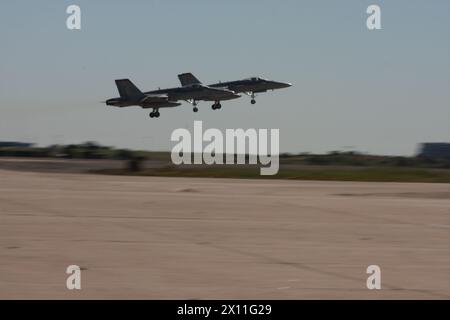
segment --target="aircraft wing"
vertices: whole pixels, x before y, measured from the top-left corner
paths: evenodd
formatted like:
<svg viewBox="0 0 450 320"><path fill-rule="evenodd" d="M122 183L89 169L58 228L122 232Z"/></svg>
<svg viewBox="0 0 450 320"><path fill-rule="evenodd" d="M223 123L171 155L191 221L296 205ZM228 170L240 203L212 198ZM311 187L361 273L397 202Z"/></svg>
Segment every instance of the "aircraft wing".
<svg viewBox="0 0 450 320"><path fill-rule="evenodd" d="M225 93L234 94L234 92L226 88L215 88L204 86L204 90L208 93L214 94L218 94Z"/></svg>

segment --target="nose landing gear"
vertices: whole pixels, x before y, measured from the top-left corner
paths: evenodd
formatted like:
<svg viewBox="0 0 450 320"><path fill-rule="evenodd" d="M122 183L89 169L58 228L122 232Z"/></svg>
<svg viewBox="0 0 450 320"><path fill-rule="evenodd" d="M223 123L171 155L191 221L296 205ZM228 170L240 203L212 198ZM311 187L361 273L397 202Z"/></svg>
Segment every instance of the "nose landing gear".
<svg viewBox="0 0 450 320"><path fill-rule="evenodd" d="M251 96L252 100L251 98L251 103L252 105L256 104L255 95L254 91L253 93L252 91Z"/></svg>
<svg viewBox="0 0 450 320"><path fill-rule="evenodd" d="M196 100L190 99L192 100L185 100L188 102L193 105L193 112L198 112L198 108L197 106L198 104Z"/></svg>

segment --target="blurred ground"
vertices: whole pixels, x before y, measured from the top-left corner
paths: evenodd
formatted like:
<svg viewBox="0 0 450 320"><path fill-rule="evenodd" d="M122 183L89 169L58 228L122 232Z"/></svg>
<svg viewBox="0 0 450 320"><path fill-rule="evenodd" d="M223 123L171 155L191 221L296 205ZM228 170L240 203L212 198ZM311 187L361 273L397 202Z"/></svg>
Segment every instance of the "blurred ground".
<svg viewBox="0 0 450 320"><path fill-rule="evenodd" d="M255 180L115 176L81 174L52 172L37 169L29 172L4 168L0 170L0 298L61 298L214 299L218 298L255 299L355 298L359 299L400 298L450 299L450 188L448 184ZM82 267L82 291L66 290L66 267L72 263ZM366 267L374 264L381 266L382 290L366 290Z"/></svg>

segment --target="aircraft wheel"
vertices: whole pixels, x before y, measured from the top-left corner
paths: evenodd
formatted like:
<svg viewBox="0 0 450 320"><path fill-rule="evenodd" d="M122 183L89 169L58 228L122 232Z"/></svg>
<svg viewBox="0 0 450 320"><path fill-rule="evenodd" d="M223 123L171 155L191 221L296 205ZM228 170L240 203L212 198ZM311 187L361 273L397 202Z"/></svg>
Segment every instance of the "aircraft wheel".
<svg viewBox="0 0 450 320"><path fill-rule="evenodd" d="M216 104L214 104L211 106L212 110L216 110Z"/></svg>
<svg viewBox="0 0 450 320"><path fill-rule="evenodd" d="M152 112L149 114L150 118L153 118L155 116L154 112Z"/></svg>
<svg viewBox="0 0 450 320"><path fill-rule="evenodd" d="M156 112L155 112L154 116L157 118L161 117L160 116L160 112L158 111Z"/></svg>
<svg viewBox="0 0 450 320"><path fill-rule="evenodd" d="M198 108L196 107L194 107L193 110L193 112L198 112Z"/></svg>
<svg viewBox="0 0 450 320"><path fill-rule="evenodd" d="M256 100L254 99L252 99L251 102L251 104L256 104Z"/></svg>
<svg viewBox="0 0 450 320"><path fill-rule="evenodd" d="M216 109L221 109L221 107L222 107L220 103L218 103L216 107Z"/></svg>

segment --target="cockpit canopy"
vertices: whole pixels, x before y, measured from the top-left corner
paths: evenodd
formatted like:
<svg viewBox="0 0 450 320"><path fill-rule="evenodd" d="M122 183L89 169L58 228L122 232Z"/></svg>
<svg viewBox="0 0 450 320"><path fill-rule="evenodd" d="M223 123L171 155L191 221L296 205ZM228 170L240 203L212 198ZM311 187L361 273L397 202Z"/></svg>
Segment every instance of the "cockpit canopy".
<svg viewBox="0 0 450 320"><path fill-rule="evenodd" d="M267 81L266 79L259 77L250 77L252 78L248 78L247 80L252 81Z"/></svg>

